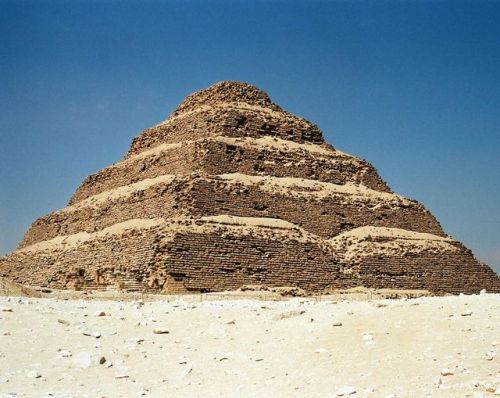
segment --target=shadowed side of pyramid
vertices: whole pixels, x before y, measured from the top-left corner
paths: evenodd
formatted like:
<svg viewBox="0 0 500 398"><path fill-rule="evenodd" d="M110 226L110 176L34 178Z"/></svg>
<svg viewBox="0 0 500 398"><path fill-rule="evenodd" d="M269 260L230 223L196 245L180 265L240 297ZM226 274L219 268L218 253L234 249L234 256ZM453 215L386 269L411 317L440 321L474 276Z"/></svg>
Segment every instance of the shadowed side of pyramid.
<svg viewBox="0 0 500 398"><path fill-rule="evenodd" d="M114 289L169 293L232 290L244 285L297 286L309 292L355 287L427 290L436 293L478 292L482 289L500 291L500 279L489 267L477 261L469 250L446 235L437 220L419 203L393 193L368 162L335 149L324 141L321 131L312 123L288 113L272 102L266 93L246 83L222 82L188 97L167 120L143 132L133 140L130 150L122 160L87 177L72 197L68 206L38 219L30 227L16 251L0 259L0 275L24 284L67 289Z"/></svg>

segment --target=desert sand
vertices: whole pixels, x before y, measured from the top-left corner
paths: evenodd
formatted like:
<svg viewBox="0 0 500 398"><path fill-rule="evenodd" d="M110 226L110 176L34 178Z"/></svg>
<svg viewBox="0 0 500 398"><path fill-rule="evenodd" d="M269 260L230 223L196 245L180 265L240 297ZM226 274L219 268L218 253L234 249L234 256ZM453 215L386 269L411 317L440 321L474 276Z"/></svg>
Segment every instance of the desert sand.
<svg viewBox="0 0 500 398"><path fill-rule="evenodd" d="M247 299L236 296L226 299L208 295L147 298L143 300L124 300L0 297L0 397L300 397L492 397L500 395L500 364L498 352L500 345L500 294L475 295L364 301L300 298L276 301Z"/></svg>

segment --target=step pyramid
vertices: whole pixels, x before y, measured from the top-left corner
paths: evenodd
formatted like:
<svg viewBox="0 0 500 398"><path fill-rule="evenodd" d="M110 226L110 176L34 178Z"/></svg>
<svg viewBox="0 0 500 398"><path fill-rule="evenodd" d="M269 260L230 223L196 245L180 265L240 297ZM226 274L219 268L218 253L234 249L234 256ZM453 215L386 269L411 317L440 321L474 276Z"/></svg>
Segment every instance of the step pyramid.
<svg viewBox="0 0 500 398"><path fill-rule="evenodd" d="M311 292L355 287L428 290L436 294L500 290L500 279L487 265L477 261L468 249L445 234L438 221L418 202L393 193L371 164L364 160L337 150L326 142L317 126L284 110L272 102L266 93L249 84L225 81L188 96L169 118L137 136L122 160L87 177L72 196L67 207L37 219L27 231L17 250L0 259L0 275L22 284L65 289L120 290L171 293L220 291L238 289L244 285L295 286Z"/></svg>

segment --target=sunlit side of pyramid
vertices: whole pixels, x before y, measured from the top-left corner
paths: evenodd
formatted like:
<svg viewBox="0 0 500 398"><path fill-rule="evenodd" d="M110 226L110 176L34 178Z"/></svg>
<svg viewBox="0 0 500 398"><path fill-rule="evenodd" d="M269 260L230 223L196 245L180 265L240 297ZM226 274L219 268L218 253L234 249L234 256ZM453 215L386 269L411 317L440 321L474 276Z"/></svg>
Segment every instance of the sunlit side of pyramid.
<svg viewBox="0 0 500 398"><path fill-rule="evenodd" d="M188 97L167 120L143 132L133 140L130 150L122 160L87 177L73 195L68 206L38 219L30 227L16 251L0 259L0 275L22 284L65 289L120 290L171 293L218 291L237 289L244 285L297 286L309 292L355 287L428 290L436 294L465 292L500 291L500 279L488 266L476 260L468 249L445 234L436 219L418 202L394 194L368 162L335 149L324 141L321 131L314 124L288 113L272 102L264 92L248 84L236 82L222 82Z"/></svg>

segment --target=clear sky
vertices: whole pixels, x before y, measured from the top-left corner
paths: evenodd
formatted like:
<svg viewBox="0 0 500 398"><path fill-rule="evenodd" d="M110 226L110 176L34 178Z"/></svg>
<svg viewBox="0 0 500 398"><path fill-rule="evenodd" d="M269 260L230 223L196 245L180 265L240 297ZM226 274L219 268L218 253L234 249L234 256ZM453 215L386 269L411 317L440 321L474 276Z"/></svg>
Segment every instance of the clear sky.
<svg viewBox="0 0 500 398"><path fill-rule="evenodd" d="M500 271L500 2L418 1L385 2L335 1L179 1L173 2L95 1L0 1L0 252L12 251L33 219L63 206L86 175L122 158L134 136L143 129L163 120L186 95L222 80L247 81L265 90L281 106L318 124L334 147L370 160L396 192L421 201L438 217L447 232L470 247L477 256Z"/></svg>

